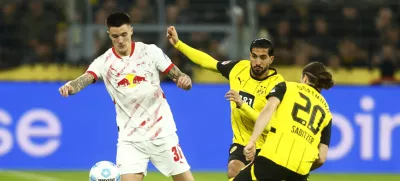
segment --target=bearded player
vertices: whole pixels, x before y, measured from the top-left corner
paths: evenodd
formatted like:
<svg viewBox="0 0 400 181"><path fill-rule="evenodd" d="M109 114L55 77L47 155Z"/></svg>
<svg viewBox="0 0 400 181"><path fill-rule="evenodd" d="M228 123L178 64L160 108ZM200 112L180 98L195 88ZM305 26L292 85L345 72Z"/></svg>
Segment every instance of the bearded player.
<svg viewBox="0 0 400 181"><path fill-rule="evenodd" d="M172 26L167 28L167 37L173 46L188 57L193 62L206 69L221 73L226 78L229 80L231 90L228 91L225 96L227 100L231 102L231 119L233 134L233 142L230 147L228 165L228 178L233 178L246 165L250 163L245 157L243 153L244 146L248 144L255 122L264 106L268 101L266 97L271 90L279 83L284 81L283 77L274 69L270 67L274 59L274 49L270 40L262 38L254 40L251 44L250 49L250 60L228 61L219 62L207 54L191 47L179 40L176 28ZM264 143L266 137L262 137L256 142L256 147L258 151Z"/></svg>
<svg viewBox="0 0 400 181"><path fill-rule="evenodd" d="M188 91L192 86L190 78L179 70L163 52L161 49L156 46L132 41L133 28L130 24L130 17L124 13L114 13L109 15L106 21L108 28L108 34L114 46L94 60L89 67L86 73L78 78L67 83L59 89L62 96L66 97L77 93L99 78L102 78L108 92L115 104L117 116L116 120L118 128L118 140L116 162L121 174L122 181L141 181L146 173L149 159L161 173L167 176L172 176L175 181L194 181L193 177L190 171L190 167L185 158L180 147L173 116L165 96L160 86L159 72L166 74L181 88Z"/></svg>

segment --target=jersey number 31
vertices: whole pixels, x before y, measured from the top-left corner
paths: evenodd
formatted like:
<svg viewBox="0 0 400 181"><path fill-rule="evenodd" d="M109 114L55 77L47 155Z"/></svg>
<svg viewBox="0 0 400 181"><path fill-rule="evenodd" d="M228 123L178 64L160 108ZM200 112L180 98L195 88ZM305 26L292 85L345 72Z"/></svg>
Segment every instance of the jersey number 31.
<svg viewBox="0 0 400 181"><path fill-rule="evenodd" d="M241 91L239 91L239 94L244 103L248 104L251 107L253 107L255 96L251 94Z"/></svg>
<svg viewBox="0 0 400 181"><path fill-rule="evenodd" d="M312 107L309 97L299 92L301 98L302 98L306 101L306 105L304 106L298 103L295 103L293 108L292 111L292 116L293 120L307 127L314 135L318 133L320 129L322 123L325 118L326 114L323 108L319 105L313 105ZM306 117L309 117L308 121L300 117L299 116L299 111L303 111L304 112L309 116ZM314 127L314 123L318 112L320 113L320 117L317 123L316 127Z"/></svg>

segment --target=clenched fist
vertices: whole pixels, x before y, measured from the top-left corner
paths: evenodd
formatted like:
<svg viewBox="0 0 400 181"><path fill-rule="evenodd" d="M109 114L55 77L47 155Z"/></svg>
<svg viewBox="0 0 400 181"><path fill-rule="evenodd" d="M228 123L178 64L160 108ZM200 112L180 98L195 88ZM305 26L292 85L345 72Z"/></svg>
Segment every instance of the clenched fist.
<svg viewBox="0 0 400 181"><path fill-rule="evenodd" d="M71 83L69 82L67 83L61 87L59 89L60 94L64 97L67 97L72 94L74 90L72 86L68 83Z"/></svg>
<svg viewBox="0 0 400 181"><path fill-rule="evenodd" d="M175 44L179 42L178 34L174 26L171 26L167 28L167 32L166 36L171 44L174 46Z"/></svg>
<svg viewBox="0 0 400 181"><path fill-rule="evenodd" d="M255 143L251 141L245 146L245 148L243 150L243 154L244 154L247 161L251 161L255 159L254 158L256 153Z"/></svg>
<svg viewBox="0 0 400 181"><path fill-rule="evenodd" d="M183 75L179 77L177 81L176 79L173 80L179 88L181 88L185 90L190 90L192 86L191 78L187 75Z"/></svg>

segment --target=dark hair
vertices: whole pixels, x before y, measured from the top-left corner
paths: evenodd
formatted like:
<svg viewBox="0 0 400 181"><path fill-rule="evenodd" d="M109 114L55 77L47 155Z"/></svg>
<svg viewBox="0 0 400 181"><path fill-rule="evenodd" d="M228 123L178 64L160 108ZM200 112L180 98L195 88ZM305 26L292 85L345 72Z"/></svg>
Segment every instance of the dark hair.
<svg viewBox="0 0 400 181"><path fill-rule="evenodd" d="M311 62L304 67L303 71L303 75L304 77L304 73L308 77L310 84L314 85L316 88L321 89L325 89L327 90L333 87L334 83L331 73L328 72L326 68L322 63L318 62Z"/></svg>
<svg viewBox="0 0 400 181"><path fill-rule="evenodd" d="M271 41L265 38L258 38L260 39L255 39L251 44L250 48L250 52L251 52L253 48L263 48L268 49L268 54L269 56L273 56L274 54L274 49L273 45Z"/></svg>
<svg viewBox="0 0 400 181"><path fill-rule="evenodd" d="M109 15L106 20L106 23L108 27L119 27L125 24L130 24L130 16L128 14L121 12L116 12Z"/></svg>

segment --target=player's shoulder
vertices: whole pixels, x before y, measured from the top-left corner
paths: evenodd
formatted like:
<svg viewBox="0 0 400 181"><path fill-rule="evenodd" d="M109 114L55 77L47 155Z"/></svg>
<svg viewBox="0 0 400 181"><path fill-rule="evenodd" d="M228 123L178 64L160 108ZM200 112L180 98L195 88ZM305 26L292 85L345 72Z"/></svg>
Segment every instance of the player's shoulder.
<svg viewBox="0 0 400 181"><path fill-rule="evenodd" d="M281 87L285 87L285 89L289 92L293 93L299 91L300 89L304 89L300 87L302 86L300 83L291 81L284 81L277 84Z"/></svg>
<svg viewBox="0 0 400 181"><path fill-rule="evenodd" d="M278 73L278 71L274 68L269 67L268 70L268 76L266 78L262 79L262 82L264 82L268 84L275 85L279 84L280 83L285 81L282 75Z"/></svg>
<svg viewBox="0 0 400 181"><path fill-rule="evenodd" d="M143 49L149 52L160 51L162 51L161 48L160 49L157 45L153 44L148 44L141 42L135 42L138 46L143 47Z"/></svg>
<svg viewBox="0 0 400 181"><path fill-rule="evenodd" d="M250 64L249 60L226 60L221 62L222 65L233 64L247 65L251 65Z"/></svg>
<svg viewBox="0 0 400 181"><path fill-rule="evenodd" d="M97 57L94 61L104 61L108 59L114 55L113 49L111 48L110 48L107 50L102 54Z"/></svg>
<svg viewBox="0 0 400 181"><path fill-rule="evenodd" d="M251 60L243 59L241 60L237 60L238 63L237 64L241 66L251 66L250 61Z"/></svg>
<svg viewBox="0 0 400 181"><path fill-rule="evenodd" d="M132 42L135 44L135 47L143 47L148 45L150 45L143 42L137 41Z"/></svg>
<svg viewBox="0 0 400 181"><path fill-rule="evenodd" d="M242 67L243 65L242 60L224 60L226 61L222 61L218 62L217 67L222 69L228 69L230 73L231 72L234 71L238 67Z"/></svg>
<svg viewBox="0 0 400 181"><path fill-rule="evenodd" d="M302 86L302 83L290 81L285 81L285 84L288 86L292 86L290 87L297 86Z"/></svg>
<svg viewBox="0 0 400 181"><path fill-rule="evenodd" d="M282 82L285 81L284 77L279 73L277 69L270 67L267 69L272 72L269 73L269 76L274 79L274 81L278 82Z"/></svg>
<svg viewBox="0 0 400 181"><path fill-rule="evenodd" d="M224 61L220 64L224 65L229 64L233 65L232 69L237 69L244 68L250 66L250 61L248 60L226 60L228 61Z"/></svg>

